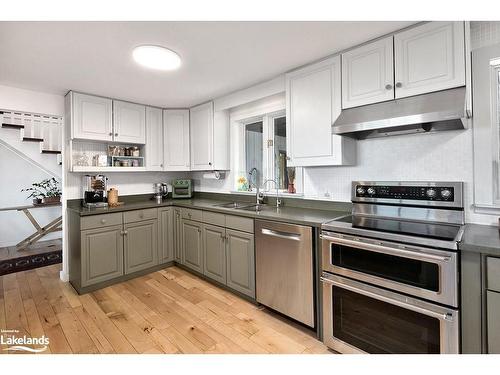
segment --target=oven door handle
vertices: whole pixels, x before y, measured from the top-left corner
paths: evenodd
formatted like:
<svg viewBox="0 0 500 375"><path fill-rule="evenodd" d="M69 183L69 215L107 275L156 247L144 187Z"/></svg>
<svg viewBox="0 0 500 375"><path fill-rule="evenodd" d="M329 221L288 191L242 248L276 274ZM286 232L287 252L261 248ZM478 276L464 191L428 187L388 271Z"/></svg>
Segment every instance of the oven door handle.
<svg viewBox="0 0 500 375"><path fill-rule="evenodd" d="M372 298L419 313L442 320L449 321L453 321L453 316L448 313L434 311L418 306L385 296L375 293L369 290L366 290L362 287L355 286L350 284L348 280L342 279L345 280L341 282L330 279L321 275L320 280L325 283L331 284L338 287Z"/></svg>
<svg viewBox="0 0 500 375"><path fill-rule="evenodd" d="M451 256L442 256L428 253L420 251L415 251L407 250L396 248L380 245L368 243L362 241L356 240L351 240L343 238L339 238L325 235L321 234L321 239L327 240L333 243L359 248L367 250L396 256L400 256L417 260L426 261L430 261L447 262L451 260Z"/></svg>

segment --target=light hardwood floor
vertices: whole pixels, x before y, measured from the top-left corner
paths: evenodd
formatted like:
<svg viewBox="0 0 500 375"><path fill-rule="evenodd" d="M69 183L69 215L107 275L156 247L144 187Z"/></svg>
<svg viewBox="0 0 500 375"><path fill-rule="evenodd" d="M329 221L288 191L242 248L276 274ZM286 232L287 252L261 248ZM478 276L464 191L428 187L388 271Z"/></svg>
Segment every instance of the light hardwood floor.
<svg viewBox="0 0 500 375"><path fill-rule="evenodd" d="M17 336L47 336L50 340L48 353L290 353L330 353L324 345L313 337L308 330L260 307L254 305L191 274L176 267L172 267L91 293L79 296L70 285L59 280L60 264L0 277L0 329L19 329Z"/></svg>

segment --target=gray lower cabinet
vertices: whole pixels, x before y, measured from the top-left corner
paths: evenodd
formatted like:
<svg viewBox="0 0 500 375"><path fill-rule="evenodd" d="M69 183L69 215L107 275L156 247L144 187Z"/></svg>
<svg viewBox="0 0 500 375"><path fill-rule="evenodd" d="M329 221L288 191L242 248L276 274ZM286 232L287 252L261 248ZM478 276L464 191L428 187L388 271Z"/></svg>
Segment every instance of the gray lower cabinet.
<svg viewBox="0 0 500 375"><path fill-rule="evenodd" d="M180 264L184 264L183 257L182 233L182 223L181 208L174 208L173 214L174 226L174 260Z"/></svg>
<svg viewBox="0 0 500 375"><path fill-rule="evenodd" d="M254 234L227 229L226 234L227 241L226 242L227 286L255 299L255 261L254 238Z"/></svg>
<svg viewBox="0 0 500 375"><path fill-rule="evenodd" d="M202 223L196 222L189 220L182 220L182 239L183 261L185 266L203 274L203 252L202 229Z"/></svg>
<svg viewBox="0 0 500 375"><path fill-rule="evenodd" d="M159 231L158 254L159 264L170 262L174 260L174 210L170 207L166 208L158 209L159 223Z"/></svg>
<svg viewBox="0 0 500 375"><path fill-rule="evenodd" d="M154 266L158 264L158 224L156 219L124 224L125 241L124 242L125 268L125 273L127 274L146 269Z"/></svg>
<svg viewBox="0 0 500 375"><path fill-rule="evenodd" d="M202 230L203 242L203 274L208 277L221 283L226 284L226 248L225 244L226 232L225 228L208 224L203 224Z"/></svg>
<svg viewBox="0 0 500 375"><path fill-rule="evenodd" d="M112 226L81 231L81 263L82 267L81 282L82 287L88 286L124 275L123 242L122 225Z"/></svg>
<svg viewBox="0 0 500 375"><path fill-rule="evenodd" d="M487 339L488 353L493 354L500 354L500 317L499 313L500 309L500 293L488 290L486 295L487 311Z"/></svg>

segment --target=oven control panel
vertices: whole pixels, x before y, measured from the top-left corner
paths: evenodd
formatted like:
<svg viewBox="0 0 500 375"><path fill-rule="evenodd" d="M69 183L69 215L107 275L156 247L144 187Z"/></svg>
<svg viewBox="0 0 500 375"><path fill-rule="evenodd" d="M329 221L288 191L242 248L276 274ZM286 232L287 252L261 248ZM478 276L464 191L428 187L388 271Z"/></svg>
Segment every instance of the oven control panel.
<svg viewBox="0 0 500 375"><path fill-rule="evenodd" d="M453 201L455 193L453 186L403 186L365 185L359 184L355 186L355 193L357 198L374 198L402 200L442 201Z"/></svg>

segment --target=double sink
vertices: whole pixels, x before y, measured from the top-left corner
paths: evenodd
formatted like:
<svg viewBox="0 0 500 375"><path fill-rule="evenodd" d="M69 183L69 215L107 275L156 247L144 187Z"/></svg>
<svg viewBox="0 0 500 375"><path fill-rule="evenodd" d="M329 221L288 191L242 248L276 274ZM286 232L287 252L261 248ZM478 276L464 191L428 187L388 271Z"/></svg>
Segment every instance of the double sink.
<svg viewBox="0 0 500 375"><path fill-rule="evenodd" d="M246 211L259 212L265 210L275 210L277 209L273 206L269 206L264 204L259 204L244 202L228 202L230 203L216 204L215 203L214 207L229 208L242 210Z"/></svg>

